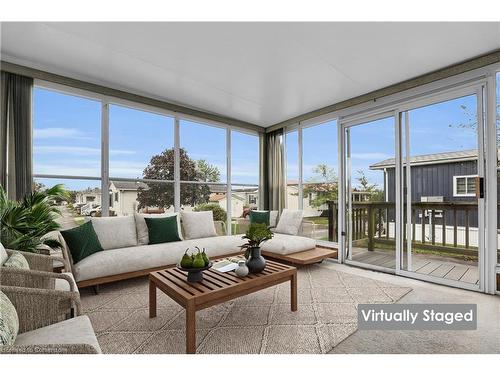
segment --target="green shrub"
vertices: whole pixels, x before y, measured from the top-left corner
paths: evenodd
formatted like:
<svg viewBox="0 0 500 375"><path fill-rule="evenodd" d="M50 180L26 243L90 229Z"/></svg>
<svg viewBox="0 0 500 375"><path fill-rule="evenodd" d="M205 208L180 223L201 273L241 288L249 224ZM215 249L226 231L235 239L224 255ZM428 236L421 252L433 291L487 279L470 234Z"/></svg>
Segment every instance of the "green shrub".
<svg viewBox="0 0 500 375"><path fill-rule="evenodd" d="M204 203L206 204L201 204L195 207L194 211L198 212L203 211L211 211L213 212L213 216L215 221L221 221L226 222L227 218L227 214L226 212L219 204L215 203Z"/></svg>

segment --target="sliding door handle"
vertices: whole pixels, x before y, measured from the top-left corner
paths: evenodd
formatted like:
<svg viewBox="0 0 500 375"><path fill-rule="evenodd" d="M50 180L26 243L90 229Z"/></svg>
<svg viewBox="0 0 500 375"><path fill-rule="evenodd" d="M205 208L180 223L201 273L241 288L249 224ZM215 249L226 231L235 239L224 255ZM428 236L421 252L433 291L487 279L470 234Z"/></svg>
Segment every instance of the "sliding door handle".
<svg viewBox="0 0 500 375"><path fill-rule="evenodd" d="M484 197L484 177L479 177L478 175L475 179L476 198L479 199L485 198Z"/></svg>

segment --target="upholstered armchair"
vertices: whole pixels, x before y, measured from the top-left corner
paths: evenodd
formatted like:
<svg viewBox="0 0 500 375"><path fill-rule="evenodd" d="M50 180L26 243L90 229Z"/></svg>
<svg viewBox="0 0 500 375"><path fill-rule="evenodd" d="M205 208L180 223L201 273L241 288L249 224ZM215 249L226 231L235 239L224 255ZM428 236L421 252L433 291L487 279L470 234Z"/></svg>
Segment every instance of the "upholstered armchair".
<svg viewBox="0 0 500 375"><path fill-rule="evenodd" d="M9 354L92 354L101 352L100 348L90 321L86 315L81 315L81 306L78 293L73 292L43 289L36 289L6 286L0 286L0 291L4 293L15 308L19 322L19 328L13 345L0 345L0 353ZM66 319L71 306L76 306L74 318Z"/></svg>

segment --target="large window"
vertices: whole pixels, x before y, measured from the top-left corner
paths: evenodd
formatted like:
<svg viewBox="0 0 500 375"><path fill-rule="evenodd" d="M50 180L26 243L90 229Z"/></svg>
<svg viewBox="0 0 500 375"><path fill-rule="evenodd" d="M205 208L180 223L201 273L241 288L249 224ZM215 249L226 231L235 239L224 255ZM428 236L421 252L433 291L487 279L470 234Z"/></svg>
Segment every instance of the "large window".
<svg viewBox="0 0 500 375"><path fill-rule="evenodd" d="M33 148L34 174L53 175L100 176L101 170L101 107L100 102L77 96L69 95L50 90L35 88L33 94L34 105L33 118Z"/></svg>
<svg viewBox="0 0 500 375"><path fill-rule="evenodd" d="M33 189L40 190L51 187L57 184L62 184L71 192L72 202L68 205L63 202L54 202L61 206L62 217L59 221L64 228L69 228L82 222L84 216L94 216L100 214L101 204L101 105L99 101L36 87L33 92L33 167L35 176ZM76 178L63 178L69 175Z"/></svg>
<svg viewBox="0 0 500 375"><path fill-rule="evenodd" d="M286 143L287 197L286 202L288 209L303 209L304 219L302 225L301 234L318 240L329 241L336 241L337 200L338 184L337 120L331 120L308 126L299 125L297 129L286 132Z"/></svg>
<svg viewBox="0 0 500 375"><path fill-rule="evenodd" d="M71 202L58 202L64 215L61 222L65 228L78 225L91 216L114 215L130 215L136 212L159 213L175 210L177 202L179 210L212 210L218 223L219 234L230 232L236 225L236 218L243 217L245 209L258 207L259 164L259 138L257 133L237 131L223 124L206 123L185 118L178 118L162 110L132 103L118 104L103 102L99 96L85 93L74 94L73 90L57 91L37 85L34 91L34 114L33 118L34 136L33 148L34 170L34 189L44 189L59 183L64 185L71 193ZM232 152L228 156L229 134L233 145ZM227 160L233 160L229 169L232 175L228 175ZM178 134L179 148L176 149L176 134ZM110 156L103 160L106 150ZM101 165L110 167L108 173ZM231 197L227 196L228 190L232 192Z"/></svg>
<svg viewBox="0 0 500 375"><path fill-rule="evenodd" d="M174 184L168 181L174 181L174 118L150 112L117 105L109 105L109 164L110 178L109 185L110 203L109 208L110 214L121 215L130 215L136 212L155 212L160 213L174 210ZM152 180L162 180L162 182L150 181ZM131 181L130 177L137 180Z"/></svg>
<svg viewBox="0 0 500 375"><path fill-rule="evenodd" d="M231 226L233 234L243 233L246 231L248 222L247 214L250 210L259 208L259 192L258 188L259 182L259 137L255 135L232 130L231 135L231 169L232 181L231 204Z"/></svg>

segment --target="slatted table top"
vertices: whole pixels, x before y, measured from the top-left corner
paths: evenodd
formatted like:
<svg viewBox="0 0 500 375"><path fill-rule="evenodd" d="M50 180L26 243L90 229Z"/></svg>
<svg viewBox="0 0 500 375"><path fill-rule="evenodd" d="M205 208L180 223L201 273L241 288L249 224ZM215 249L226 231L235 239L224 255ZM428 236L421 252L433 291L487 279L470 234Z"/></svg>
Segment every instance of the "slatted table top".
<svg viewBox="0 0 500 375"><path fill-rule="evenodd" d="M187 272L182 271L175 267L150 273L149 279L160 289L180 304L184 306L190 301L197 305L199 305L220 299L228 299L227 297L247 294L289 280L291 276L296 274L297 271L295 267L282 264L274 261L266 260L266 266L264 270L257 274L249 274L248 276L241 278L236 275L234 271L226 272L220 272L212 268L203 272L203 279L201 282L191 283L187 282Z"/></svg>

